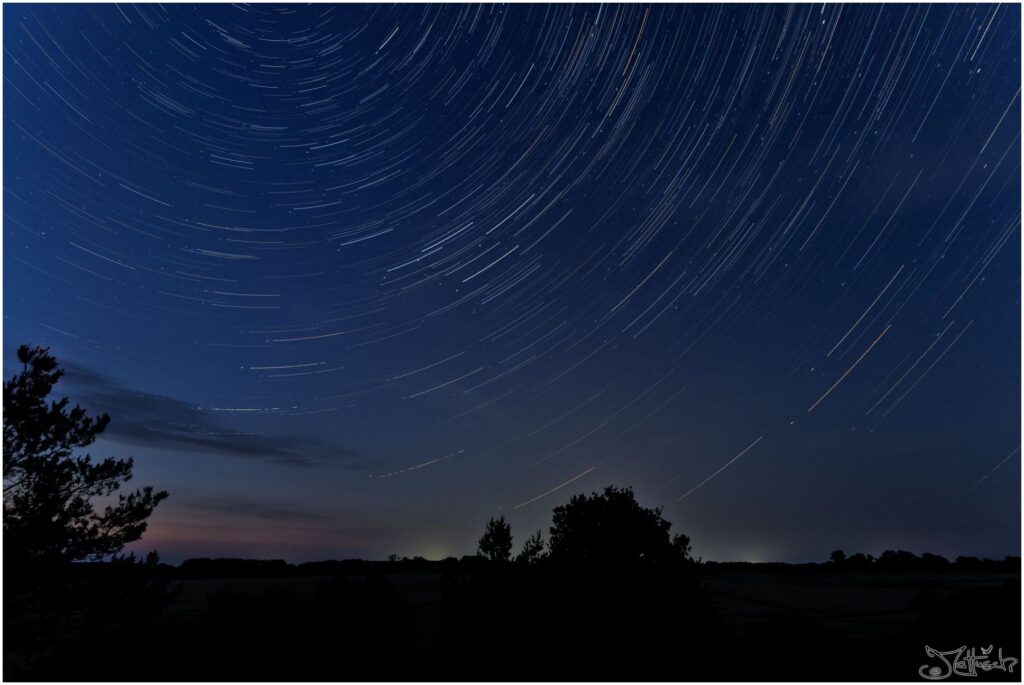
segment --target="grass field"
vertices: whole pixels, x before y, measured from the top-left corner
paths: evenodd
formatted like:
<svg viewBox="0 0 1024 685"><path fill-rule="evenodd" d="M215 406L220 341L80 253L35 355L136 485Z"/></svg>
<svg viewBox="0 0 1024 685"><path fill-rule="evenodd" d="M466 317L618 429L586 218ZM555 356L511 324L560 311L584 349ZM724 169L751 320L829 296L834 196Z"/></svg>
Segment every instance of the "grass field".
<svg viewBox="0 0 1024 685"><path fill-rule="evenodd" d="M921 618L917 604L922 591L957 595L995 592L1008 580L1020 585L1020 577L1003 574L940 574L924 575L869 573L822 573L795 571L750 572L709 573L701 580L712 597L725 625L740 634L773 618L797 616L855 640L868 639L875 641L902 636ZM330 581L330 577L190 579L181 581L182 592L171 610L177 612L201 611L212 593L224 590L246 593L277 591L307 597ZM384 575L386 582L406 600L415 611L421 637L429 641L440 633L442 622L442 573L405 573ZM989 611L1020 613L1020 606L991 606Z"/></svg>

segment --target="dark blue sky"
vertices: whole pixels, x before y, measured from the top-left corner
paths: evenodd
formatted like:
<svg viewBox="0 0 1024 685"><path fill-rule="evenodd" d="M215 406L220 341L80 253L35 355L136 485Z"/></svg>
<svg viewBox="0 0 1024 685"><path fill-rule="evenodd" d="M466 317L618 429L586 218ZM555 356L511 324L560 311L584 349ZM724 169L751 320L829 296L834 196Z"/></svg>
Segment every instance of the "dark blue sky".
<svg viewBox="0 0 1024 685"><path fill-rule="evenodd" d="M1016 5L764 6L440 6L4 5L4 359L22 342L48 345L70 370L62 391L114 420L94 453L136 456L137 481L170 490L140 546L173 561L192 555L323 558L471 554L486 518L505 512L519 541L549 524L551 507L607 484L632 485L644 504L659 505L705 559L822 560L834 547L877 553L887 548L997 556L1020 552L1020 8Z"/></svg>

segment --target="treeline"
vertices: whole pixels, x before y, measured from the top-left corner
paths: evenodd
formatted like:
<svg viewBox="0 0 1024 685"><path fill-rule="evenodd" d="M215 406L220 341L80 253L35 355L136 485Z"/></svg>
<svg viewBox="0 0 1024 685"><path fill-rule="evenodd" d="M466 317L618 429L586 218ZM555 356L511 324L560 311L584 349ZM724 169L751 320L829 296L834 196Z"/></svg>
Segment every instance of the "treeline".
<svg viewBox="0 0 1024 685"><path fill-rule="evenodd" d="M379 575L399 573L423 573L472 572L486 564L487 560L477 555L466 555L460 558L450 557L440 560L429 560L419 556L411 557L397 557L387 560L366 560L362 559L326 560L295 564L279 559L266 560L238 558L188 558L178 566L160 564L157 572L174 579L317 577L345 575Z"/></svg>
<svg viewBox="0 0 1024 685"><path fill-rule="evenodd" d="M977 573L1020 573L1021 561L1020 556L1008 556L1001 560L983 559L973 556L959 556L952 562L940 555L925 552L919 556L906 550L886 550L879 557L858 553L848 556L841 550L836 550L831 555L827 567L834 569L852 571L935 573L951 571Z"/></svg>
<svg viewBox="0 0 1024 685"><path fill-rule="evenodd" d="M869 554L856 553L849 556L837 549L825 563L812 562L791 564L779 562L720 562L708 561L700 563L701 571L710 573L723 572L791 572L797 570L809 572L886 573L914 574L967 573L1021 574L1021 556L1007 556L1002 559L981 558L974 556L958 556L953 562L940 555L929 553L917 554L904 550L887 550L877 557Z"/></svg>
<svg viewBox="0 0 1024 685"><path fill-rule="evenodd" d="M487 567L490 561L478 554L432 560L417 556L411 558L393 556L387 560L365 560L361 559L329 560L293 564L281 559L266 560L238 558L189 558L177 566L162 563L150 568L153 576L171 579L328 577L336 576L435 573L474 573ZM800 571L829 573L834 572L893 573L973 573L1020 574L1022 558L1010 555L1002 559L981 558L974 556L960 556L951 561L939 555L928 553L919 555L903 550L888 550L877 557L861 553L836 557L822 563L742 562L693 561L695 571L710 573L733 572L785 572ZM81 573L95 573L105 565L100 563L78 565Z"/></svg>

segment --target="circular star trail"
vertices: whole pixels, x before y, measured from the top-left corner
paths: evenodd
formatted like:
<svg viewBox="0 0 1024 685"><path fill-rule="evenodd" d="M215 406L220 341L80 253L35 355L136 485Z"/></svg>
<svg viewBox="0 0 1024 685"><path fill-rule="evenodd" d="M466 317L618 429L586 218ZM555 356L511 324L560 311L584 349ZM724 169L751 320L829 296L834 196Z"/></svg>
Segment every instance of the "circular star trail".
<svg viewBox="0 0 1024 685"><path fill-rule="evenodd" d="M1018 6L329 5L5 6L4 175L5 359L21 341L48 345L68 366L67 393L114 419L102 450L137 453L139 478L172 491L143 543L173 557L215 551L294 558L470 553L485 517L506 511L520 540L547 521L550 508L573 493L612 483L635 486L642 501L661 505L706 558L819 559L836 545L872 551L890 545L999 555L1019 550L1020 11Z"/></svg>

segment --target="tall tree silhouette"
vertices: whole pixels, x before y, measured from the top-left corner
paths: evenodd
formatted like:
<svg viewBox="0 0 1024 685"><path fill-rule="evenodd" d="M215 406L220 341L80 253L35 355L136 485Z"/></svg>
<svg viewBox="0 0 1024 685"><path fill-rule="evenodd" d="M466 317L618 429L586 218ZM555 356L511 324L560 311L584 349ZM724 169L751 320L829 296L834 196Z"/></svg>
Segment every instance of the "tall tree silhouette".
<svg viewBox="0 0 1024 685"><path fill-rule="evenodd" d="M4 551L9 564L49 565L84 559L98 559L117 552L143 534L150 513L168 494L148 486L128 494L115 494L132 476L133 460L109 458L94 462L88 454L76 457L75 450L90 446L111 420L107 414L92 418L79 406L70 407L68 398L47 402L47 398L64 373L47 348L22 346L17 351L23 370L4 384L4 450L3 461L4 523ZM113 499L99 512L93 500L99 496Z"/></svg>
<svg viewBox="0 0 1024 685"><path fill-rule="evenodd" d="M491 518L486 525L485 531L479 542L479 553L489 560L499 562L507 562L510 558L513 538L511 532L510 525L502 514L498 519Z"/></svg>
<svg viewBox="0 0 1024 685"><path fill-rule="evenodd" d="M592 568L633 568L641 566L663 564L687 559L689 554L689 538L679 534L674 542L670 538L671 523L662 517L660 508L646 508L638 504L631 488L618 489L610 485L600 494L574 496L569 503L554 509L549 545L551 561L563 565L585 565Z"/></svg>

